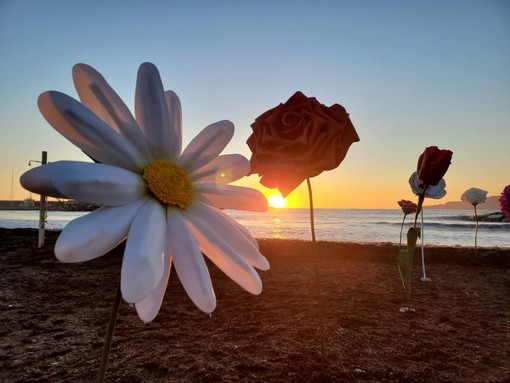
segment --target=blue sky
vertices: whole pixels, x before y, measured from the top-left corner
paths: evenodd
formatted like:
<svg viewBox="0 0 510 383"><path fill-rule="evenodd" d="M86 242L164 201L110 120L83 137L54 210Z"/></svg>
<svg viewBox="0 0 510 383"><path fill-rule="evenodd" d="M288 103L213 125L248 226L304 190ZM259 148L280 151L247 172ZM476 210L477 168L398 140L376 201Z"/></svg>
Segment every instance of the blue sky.
<svg viewBox="0 0 510 383"><path fill-rule="evenodd" d="M452 166L446 176L448 194L443 201L460 199L462 192L473 186L488 190L490 195L499 194L510 181L507 169L510 137L510 2L506 1L295 1L139 1L18 1L0 0L0 180L0 199L9 199L11 174L17 179L27 169L28 159L39 159L41 150L48 150L49 160L86 158L49 126L37 110L36 99L45 90L58 90L76 97L71 75L72 66L80 61L91 65L102 74L132 110L137 68L142 62L151 61L159 68L165 88L174 90L180 96L183 110L184 138L186 143L209 123L224 119L234 121L237 133L226 151L251 156L245 141L251 133L250 125L257 116L287 99L298 89L326 104L340 103L348 110L360 137L338 169L324 173L313 180L317 207L396 207L397 199L414 199L407 182L423 149L431 144L454 151ZM294 193L298 205L305 200L306 190L302 187ZM23 198L29 194L15 184L14 197ZM244 184L257 187L258 179L252 175Z"/></svg>

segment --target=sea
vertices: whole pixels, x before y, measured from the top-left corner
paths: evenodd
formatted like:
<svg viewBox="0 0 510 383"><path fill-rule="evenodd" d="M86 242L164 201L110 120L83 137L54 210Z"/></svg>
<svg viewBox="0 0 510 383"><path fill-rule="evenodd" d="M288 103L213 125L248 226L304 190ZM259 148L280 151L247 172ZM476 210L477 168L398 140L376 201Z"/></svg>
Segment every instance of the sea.
<svg viewBox="0 0 510 383"><path fill-rule="evenodd" d="M315 209L314 214L316 239L324 241L366 243L399 243L403 214L400 209ZM288 239L311 240L310 213L308 209L271 209L266 212L225 211L233 218L249 230L255 238ZM474 246L474 237L475 229L474 214L468 210L452 210L424 209L423 239L425 244L452 246ZM479 222L477 241L479 247L497 247L510 248L510 222ZM29 210L0 210L0 228L38 228L39 211ZM89 212L48 211L45 227L51 230L62 230L68 222ZM405 232L413 224L414 216L408 215L404 225L403 241L405 244ZM495 212L481 210L477 214L482 215ZM421 224L420 218L417 224Z"/></svg>

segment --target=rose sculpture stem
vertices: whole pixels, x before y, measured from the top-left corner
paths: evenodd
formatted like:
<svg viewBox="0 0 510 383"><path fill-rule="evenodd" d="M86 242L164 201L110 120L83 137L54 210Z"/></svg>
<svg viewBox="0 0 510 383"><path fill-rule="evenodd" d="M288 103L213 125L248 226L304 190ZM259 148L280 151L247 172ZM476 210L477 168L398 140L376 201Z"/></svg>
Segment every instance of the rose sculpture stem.
<svg viewBox="0 0 510 383"><path fill-rule="evenodd" d="M109 357L109 354L114 332L115 328L115 325L122 295L121 296L120 281L116 290L116 291L109 322L105 336L100 366L97 379L97 383L103 383Z"/></svg>
<svg viewBox="0 0 510 383"><path fill-rule="evenodd" d="M477 240L478 224L479 226L478 222L477 209L477 204L473 204L474 208L475 216L475 255L477 255Z"/></svg>
<svg viewBox="0 0 510 383"><path fill-rule="evenodd" d="M318 265L318 256L316 248L315 226L314 221L314 215L313 198L312 189L311 185L310 178L306 178L307 184L309 197L310 215L311 231L312 241L312 253L315 263L315 272L316 286L318 305L318 314L319 318L320 326L321 356L321 373L325 372L324 371L324 355L325 351L324 338L324 330L321 287L319 278Z"/></svg>

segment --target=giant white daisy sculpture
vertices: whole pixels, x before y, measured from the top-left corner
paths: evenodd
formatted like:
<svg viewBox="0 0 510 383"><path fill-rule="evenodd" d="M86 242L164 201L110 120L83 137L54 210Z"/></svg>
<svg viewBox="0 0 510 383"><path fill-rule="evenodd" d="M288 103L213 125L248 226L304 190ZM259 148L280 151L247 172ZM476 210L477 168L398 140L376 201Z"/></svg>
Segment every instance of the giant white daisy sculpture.
<svg viewBox="0 0 510 383"><path fill-rule="evenodd" d="M180 100L174 92L164 90L157 68L153 64L145 63L140 66L137 79L134 118L125 104L97 71L84 63L73 67L73 80L81 102L54 90L41 94L38 101L39 109L51 126L97 162L58 161L35 168L22 175L21 184L30 191L48 196L68 198L103 205L97 210L72 221L64 228L55 245L55 255L61 262L78 262L90 260L105 254L127 238L121 272L121 292L125 302L134 303L139 317L146 322L152 321L158 314L173 265L188 295L197 307L209 314L217 303L203 253L229 277L253 295L261 293L262 283L256 269L269 270L269 263L260 253L256 242L248 231L224 213L221 209L263 211L267 209L267 201L259 191L227 184L248 174L251 166L246 158L236 154L220 155L233 136L235 126L227 120L209 125L182 150L182 126Z"/></svg>

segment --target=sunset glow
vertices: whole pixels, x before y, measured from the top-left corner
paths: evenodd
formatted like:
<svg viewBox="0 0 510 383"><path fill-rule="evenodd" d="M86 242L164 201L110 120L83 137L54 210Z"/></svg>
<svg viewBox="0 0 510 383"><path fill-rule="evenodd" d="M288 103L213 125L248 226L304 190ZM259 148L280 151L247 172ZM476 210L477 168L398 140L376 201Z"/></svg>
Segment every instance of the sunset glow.
<svg viewBox="0 0 510 383"><path fill-rule="evenodd" d="M274 208L284 208L287 206L287 202L285 198L284 198L279 194L273 194L267 197L269 207Z"/></svg>
<svg viewBox="0 0 510 383"><path fill-rule="evenodd" d="M473 186L488 191L488 196L499 196L510 180L502 165L508 163L510 80L508 73L510 39L507 2L494 0L474 2L438 1L432 6L427 2L321 2L320 6L308 1L291 7L285 2L201 2L201 11L185 2L154 1L149 8L141 2L132 2L122 9L122 18L97 17L95 6L78 2L30 2L0 1L0 71L3 75L0 108L0 200L22 200L31 196L19 183L19 176L31 168L28 161L41 159L41 151L47 151L49 162L62 160L91 161L84 153L51 129L39 112L37 100L40 93L52 89L80 99L73 86L71 67L78 63L90 64L100 72L122 100L129 101L125 107L135 114L133 96L135 92L137 68L142 62L152 62L160 68L164 90L174 90L182 99L182 123L186 132L182 143L185 147L211 121L230 120L235 126L235 133L224 153L238 153L250 160L253 153L247 144L256 118L300 91L327 106L337 103L345 107L361 141L353 145L339 166L312 177L314 208L399 209L396 202L403 199L416 201L407 180L416 169L418 156L430 145L448 149L454 152L451 167L445 177L447 194L442 202L459 201L462 194ZM286 197L285 209L309 208L308 185L304 182ZM279 191L260 185L261 174L249 172L250 176L238 179L235 185L260 189L267 198ZM117 2L106 2L101 5L101 15L115 15L119 8Z"/></svg>

